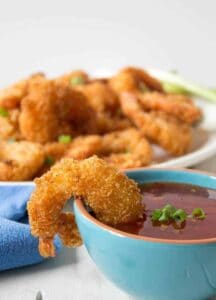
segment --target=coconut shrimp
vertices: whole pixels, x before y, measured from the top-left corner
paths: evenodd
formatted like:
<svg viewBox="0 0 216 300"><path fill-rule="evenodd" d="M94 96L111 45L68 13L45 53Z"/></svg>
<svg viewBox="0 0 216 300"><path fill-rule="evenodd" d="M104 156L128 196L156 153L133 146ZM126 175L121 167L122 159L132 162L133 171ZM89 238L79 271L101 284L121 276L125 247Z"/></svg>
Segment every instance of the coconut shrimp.
<svg viewBox="0 0 216 300"><path fill-rule="evenodd" d="M10 143L4 142L0 142L0 181L14 181L31 180L42 166L44 162L44 153L41 145L23 141L19 142L14 142Z"/></svg>
<svg viewBox="0 0 216 300"><path fill-rule="evenodd" d="M139 93L138 96L139 101L143 108L148 111L160 111L164 112L169 115L171 115L184 122L188 124L193 124L198 122L201 118L201 110L195 106L191 99L183 95L167 94L160 93L156 92Z"/></svg>
<svg viewBox="0 0 216 300"><path fill-rule="evenodd" d="M115 167L109 165L104 161L94 156L86 160L78 161L71 159L64 159L50 169L51 170L41 177L35 180L36 188L32 194L28 206L28 211L32 234L39 239L39 251L42 256L55 256L55 251L53 239L57 233L65 246L79 246L82 242L72 213L64 213L62 210L67 200L73 196L82 197L86 204L92 209L99 220L107 224L114 225L119 223L123 223L138 219L143 214L143 207L141 203L141 195L136 183L125 175L119 172Z"/></svg>
<svg viewBox="0 0 216 300"><path fill-rule="evenodd" d="M179 155L184 154L188 150L191 143L192 137L191 128L187 124L180 122L176 119L161 112L152 112L146 113L139 104L136 96L132 94L128 93L123 93L120 100L121 102L122 109L126 116L130 118L137 127L142 131L145 136L154 142L158 144L163 148L169 152L174 155Z"/></svg>
<svg viewBox="0 0 216 300"><path fill-rule="evenodd" d="M138 68L129 67L122 70L116 75L112 77L109 81L109 84L112 89L119 95L123 92L133 92L151 90L155 90L160 92L164 91L159 81L156 79L150 76L147 72L143 70Z"/></svg>

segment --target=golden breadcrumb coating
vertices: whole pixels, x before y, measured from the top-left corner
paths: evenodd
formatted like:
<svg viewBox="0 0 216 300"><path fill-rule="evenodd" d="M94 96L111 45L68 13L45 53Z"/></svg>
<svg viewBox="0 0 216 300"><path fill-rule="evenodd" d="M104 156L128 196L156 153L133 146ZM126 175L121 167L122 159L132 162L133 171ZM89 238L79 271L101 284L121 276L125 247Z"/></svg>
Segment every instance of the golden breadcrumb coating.
<svg viewBox="0 0 216 300"><path fill-rule="evenodd" d="M65 74L61 76L56 78L55 80L57 83L65 85L65 84L70 86L73 88L77 87L76 86L85 84L89 81L89 77L87 73L84 71L80 70L76 70Z"/></svg>
<svg viewBox="0 0 216 300"><path fill-rule="evenodd" d="M19 110L17 109L12 109L8 111L8 116L5 117L1 116L0 117L0 140L7 140L11 139L18 140L20 139L19 122L18 124L19 118Z"/></svg>
<svg viewBox="0 0 216 300"><path fill-rule="evenodd" d="M124 130L106 134L104 136L96 135L85 136L76 138L71 144L70 148L66 154L66 157L70 157L79 160L87 158L95 154L110 163L116 166L121 169L132 168L136 168L147 165L151 162L152 158L152 150L150 145L146 138L142 136L138 130L134 128Z"/></svg>
<svg viewBox="0 0 216 300"><path fill-rule="evenodd" d="M75 222L72 216L62 215L62 210L67 200L73 196L82 197L86 204L90 206L98 219L107 224L114 225L118 223L122 223L132 221L138 218L142 215L143 209L141 202L141 195L136 183L125 175L119 172L116 168L109 165L104 161L94 156L86 160L78 161L71 159L64 159L51 168L51 170L41 177L35 180L36 188L32 194L28 206L28 211L32 234L39 239L39 249L42 256L54 256L54 252L53 239L56 234L59 234L65 245L74 246L81 244L81 239L78 233Z"/></svg>
<svg viewBox="0 0 216 300"><path fill-rule="evenodd" d="M60 160L65 154L69 146L70 145L58 142L51 142L53 143L48 143L44 145L43 146L43 150L44 152L46 157L51 157L56 161Z"/></svg>
<svg viewBox="0 0 216 300"><path fill-rule="evenodd" d="M134 128L130 128L128 129L107 134L103 138L103 144L102 148L103 158L108 162L116 166L121 169L136 168L148 165L152 160L152 149L148 141L141 133L141 132Z"/></svg>
<svg viewBox="0 0 216 300"><path fill-rule="evenodd" d="M83 159L88 158L93 155L96 154L100 153L102 145L102 137L98 135L88 135L90 136L85 136L77 137L71 144L69 149L66 153L66 157L69 157L74 159L79 160Z"/></svg>
<svg viewBox="0 0 216 300"><path fill-rule="evenodd" d="M114 115L116 111L119 107L119 102L117 96L111 89L108 84L105 83L98 80L99 81L94 81L84 85L79 85L77 86L77 90L81 91L86 97L88 100L90 104L96 111L100 113L109 112Z"/></svg>
<svg viewBox="0 0 216 300"><path fill-rule="evenodd" d="M0 181L16 181L31 180L42 166L44 162L44 153L41 145L36 144L28 142L23 141L21 142L16 142L10 143L4 142L0 142Z"/></svg>
<svg viewBox="0 0 216 300"><path fill-rule="evenodd" d="M13 85L1 90L0 91L0 107L3 107L9 109L19 108L22 100L27 94L28 92L28 87L31 82L39 80L42 78L44 78L44 74L40 73L37 73L32 75L28 78L24 80L22 80L18 82Z"/></svg>
<svg viewBox="0 0 216 300"><path fill-rule="evenodd" d="M154 90L162 92L163 90L162 86L158 80L150 76L147 72L142 69L132 67L128 67L123 69L116 75L110 78L109 83L111 87L118 95L122 93L123 92L134 92L146 90Z"/></svg>
<svg viewBox="0 0 216 300"><path fill-rule="evenodd" d="M192 137L191 128L187 124L180 122L176 119L171 116L169 116L162 112L154 112L146 113L139 104L137 98L134 94L124 93L121 97L121 102L122 108L126 116L130 118L133 122L142 132L145 136L169 152L174 155L181 155L187 152L191 143Z"/></svg>
<svg viewBox="0 0 216 300"><path fill-rule="evenodd" d="M161 111L173 116L182 121L189 124L193 124L197 122L201 119L201 110L197 107L194 104L189 98L184 95L169 94L165 94L157 92L150 92L152 93L146 92L148 93L139 93L138 96L139 101L143 108L148 111Z"/></svg>
<svg viewBox="0 0 216 300"><path fill-rule="evenodd" d="M59 135L64 134L69 134L73 136L77 134L77 132L84 133L94 130L95 123L94 120L94 112L92 111L85 98L82 94L72 89L66 85L62 85L50 80L44 80L33 84L32 84L28 94L22 101L20 118L19 123L22 136L27 140L42 143L48 143L56 140Z"/></svg>

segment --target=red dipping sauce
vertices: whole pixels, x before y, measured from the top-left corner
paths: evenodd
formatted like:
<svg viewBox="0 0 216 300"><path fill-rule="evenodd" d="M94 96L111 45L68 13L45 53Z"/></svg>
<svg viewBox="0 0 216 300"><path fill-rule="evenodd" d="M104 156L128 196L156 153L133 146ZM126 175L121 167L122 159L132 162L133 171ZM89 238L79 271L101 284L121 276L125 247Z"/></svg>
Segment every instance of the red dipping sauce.
<svg viewBox="0 0 216 300"><path fill-rule="evenodd" d="M145 214L142 219L132 223L122 224L117 225L115 228L125 232L148 237L178 240L191 240L212 238L216 238L216 190L185 184L162 182L159 183L153 183L141 185L140 187L143 197L143 202L145 205ZM194 208L202 208L206 215L205 220L200 220L191 218L187 218L187 220L179 226L174 222L169 224L153 223L151 217L153 210L160 208L167 204L170 204L177 208L184 209L189 214L191 214Z"/></svg>

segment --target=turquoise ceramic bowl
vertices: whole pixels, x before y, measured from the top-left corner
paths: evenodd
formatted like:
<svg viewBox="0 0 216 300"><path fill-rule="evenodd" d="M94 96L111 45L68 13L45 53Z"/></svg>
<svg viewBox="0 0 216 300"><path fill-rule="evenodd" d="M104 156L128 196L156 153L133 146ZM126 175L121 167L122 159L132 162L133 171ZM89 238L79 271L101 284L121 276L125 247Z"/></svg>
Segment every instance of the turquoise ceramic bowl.
<svg viewBox="0 0 216 300"><path fill-rule="evenodd" d="M203 240L185 241L165 240L138 236L121 232L103 224L88 214L81 201L78 198L74 203L74 207L77 223L87 249L93 260L99 268L106 276L110 280L117 286L135 298L150 300L160 299L173 300L192 300L207 299L212 296L216 295L216 238ZM129 171L127 175L140 183L148 182L165 181L187 183L209 188L216 189L216 177L208 174L184 170L145 169L147 170Z"/></svg>

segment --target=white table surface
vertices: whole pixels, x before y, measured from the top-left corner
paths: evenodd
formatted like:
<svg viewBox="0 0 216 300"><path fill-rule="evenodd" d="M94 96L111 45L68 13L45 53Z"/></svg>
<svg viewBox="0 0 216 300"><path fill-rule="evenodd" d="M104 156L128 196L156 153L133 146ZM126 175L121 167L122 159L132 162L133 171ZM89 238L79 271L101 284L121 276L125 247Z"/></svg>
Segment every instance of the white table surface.
<svg viewBox="0 0 216 300"><path fill-rule="evenodd" d="M216 2L211 0L171 0L161 1L157 0L145 1L111 0L107 1L97 0L86 1L82 0L61 1L45 0L34 1L30 0L8 1L0 0L0 87L30 73L41 70L53 74L62 73L75 67L92 69L111 69L131 64L142 65L150 68L177 69L182 74L196 81L211 85L216 85L216 65L215 61L216 45L215 33L216 25L215 13L216 9ZM36 292L41 290L44 300L111 300L123 300L129 297L108 282L90 259L84 247L75 250L64 249L58 257L37 265L16 270L7 271L0 274L0 300L35 300ZM201 164L196 168L216 172L216 157Z"/></svg>

